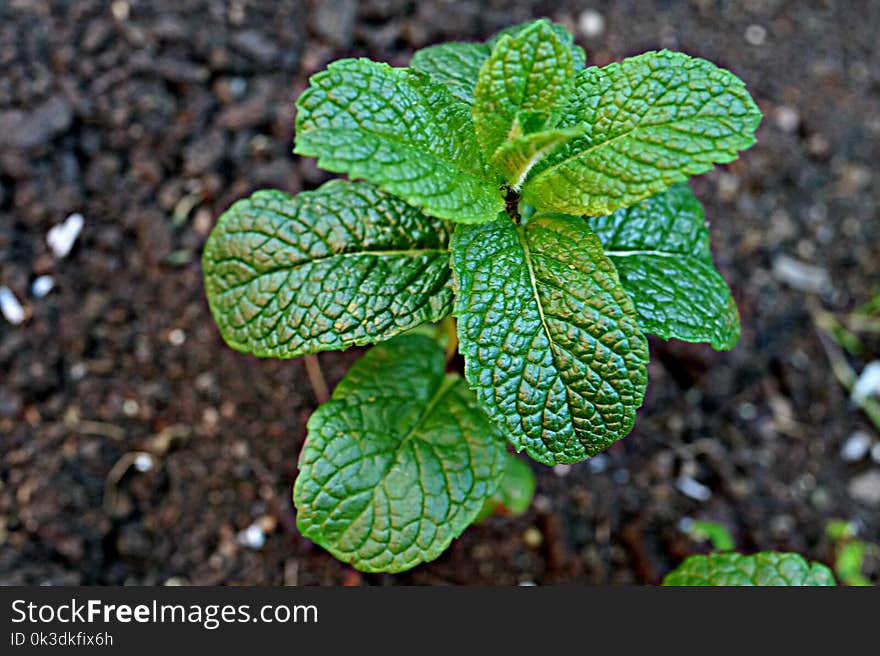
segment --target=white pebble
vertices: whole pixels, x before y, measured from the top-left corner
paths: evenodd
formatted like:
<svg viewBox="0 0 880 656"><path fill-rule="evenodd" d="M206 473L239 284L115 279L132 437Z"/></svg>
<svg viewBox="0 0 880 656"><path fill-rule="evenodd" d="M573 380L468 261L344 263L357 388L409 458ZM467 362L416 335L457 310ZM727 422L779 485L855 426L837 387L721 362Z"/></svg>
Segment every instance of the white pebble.
<svg viewBox="0 0 880 656"><path fill-rule="evenodd" d="M139 410L139 405L137 401L133 399L126 399L123 403L122 408L123 412L126 416L131 417L136 416Z"/></svg>
<svg viewBox="0 0 880 656"><path fill-rule="evenodd" d="M85 364L81 362L77 362L71 366L70 371L70 376L73 381L78 381L82 379L86 376L88 372L87 368Z"/></svg>
<svg viewBox="0 0 880 656"><path fill-rule="evenodd" d="M175 346L180 346L185 343L186 337L184 331L177 329L172 329L168 335L168 339L171 344Z"/></svg>
<svg viewBox="0 0 880 656"><path fill-rule="evenodd" d="M17 298L11 290L3 285L0 289L0 310L7 321L14 325L19 325L25 320L25 312Z"/></svg>
<svg viewBox="0 0 880 656"><path fill-rule="evenodd" d="M43 275L36 278L31 285L31 292L35 298L44 298L54 287L54 278L50 275Z"/></svg>
<svg viewBox="0 0 880 656"><path fill-rule="evenodd" d="M529 580L525 580L518 583L518 586L523 587L534 587L538 585L533 581Z"/></svg>
<svg viewBox="0 0 880 656"><path fill-rule="evenodd" d="M760 25L754 24L748 26L745 31L745 38L748 43L754 46L761 46L765 41L767 36L767 32L766 28Z"/></svg>
<svg viewBox="0 0 880 656"><path fill-rule="evenodd" d="M52 227L47 234L47 242L56 257L61 258L65 258L70 252L84 225L84 219L82 215L78 213L74 213L67 217L65 221Z"/></svg>
<svg viewBox="0 0 880 656"><path fill-rule="evenodd" d="M869 435L863 431L856 431L850 435L841 447L840 451L840 455L843 460L847 462L856 462L863 459L867 454L870 448L871 443L871 439Z"/></svg>
<svg viewBox="0 0 880 656"><path fill-rule="evenodd" d="M772 270L774 277L796 290L804 292L817 293L827 292L832 288L829 274L826 270L803 262L784 254L780 254L773 259Z"/></svg>
<svg viewBox="0 0 880 656"><path fill-rule="evenodd" d="M560 477L564 477L568 475L571 470L571 466L566 464L558 464L553 467L554 474Z"/></svg>
<svg viewBox="0 0 880 656"><path fill-rule="evenodd" d="M239 543L251 549L258 550L264 546L265 542L265 534L261 527L257 524L251 524L248 528L242 531L238 535L238 539Z"/></svg>
<svg viewBox="0 0 880 656"><path fill-rule="evenodd" d="M676 486L679 491L686 496L699 501L707 501L711 496L711 490L706 486L692 478L688 477L681 477L676 481Z"/></svg>
<svg viewBox="0 0 880 656"><path fill-rule="evenodd" d="M860 404L869 397L876 396L880 396L880 360L876 360L867 364L859 376L851 392L851 397L854 403Z"/></svg>
<svg viewBox="0 0 880 656"><path fill-rule="evenodd" d="M788 133L793 133L798 127L800 123L800 118L798 112L794 109L788 106L778 106L775 112L775 122L782 131Z"/></svg>
<svg viewBox="0 0 880 656"><path fill-rule="evenodd" d="M137 471L144 473L149 472L153 468L154 464L153 457L145 452L137 455L134 461L134 466Z"/></svg>
<svg viewBox="0 0 880 656"><path fill-rule="evenodd" d="M592 38L597 37L603 33L605 28L605 20L603 15L598 11L591 9L587 9L580 13L578 20L578 29L581 34L588 38Z"/></svg>

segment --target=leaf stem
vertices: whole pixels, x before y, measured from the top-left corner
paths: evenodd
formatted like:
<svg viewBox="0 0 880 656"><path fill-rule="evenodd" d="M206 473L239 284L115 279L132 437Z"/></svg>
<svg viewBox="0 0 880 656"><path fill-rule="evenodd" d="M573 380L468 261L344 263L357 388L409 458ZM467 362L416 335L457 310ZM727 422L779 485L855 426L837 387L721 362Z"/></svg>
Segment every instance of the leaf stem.
<svg viewBox="0 0 880 656"><path fill-rule="evenodd" d="M307 375L314 395L319 405L326 403L330 397L328 388L318 357L314 354L305 354L303 357Z"/></svg>

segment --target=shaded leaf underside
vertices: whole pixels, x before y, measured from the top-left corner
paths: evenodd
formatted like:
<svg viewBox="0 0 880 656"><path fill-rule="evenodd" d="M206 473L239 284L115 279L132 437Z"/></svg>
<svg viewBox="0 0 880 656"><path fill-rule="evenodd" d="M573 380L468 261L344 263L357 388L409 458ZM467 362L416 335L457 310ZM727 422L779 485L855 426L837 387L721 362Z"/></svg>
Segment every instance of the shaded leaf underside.
<svg viewBox="0 0 880 656"><path fill-rule="evenodd" d="M738 340L740 332L739 314L728 286L713 264L709 244L709 235L700 203L686 185L675 185L665 192L607 216L588 219L589 224L599 237L608 256L614 263L624 288L630 296L638 314L639 325L645 333L654 334L666 339L675 338L693 342L709 342L715 349L724 350L732 348Z"/></svg>

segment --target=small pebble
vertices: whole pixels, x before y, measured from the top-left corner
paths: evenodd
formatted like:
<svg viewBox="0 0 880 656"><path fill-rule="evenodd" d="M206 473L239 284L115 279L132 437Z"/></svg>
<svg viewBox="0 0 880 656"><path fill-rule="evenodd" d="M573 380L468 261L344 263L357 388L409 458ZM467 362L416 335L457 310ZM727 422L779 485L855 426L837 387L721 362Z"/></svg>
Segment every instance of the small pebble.
<svg viewBox="0 0 880 656"><path fill-rule="evenodd" d="M756 24L752 24L747 27L744 35L746 40L750 45L759 46L765 42L767 35L767 31L765 27Z"/></svg>
<svg viewBox="0 0 880 656"><path fill-rule="evenodd" d="M0 310L7 321L14 325L19 325L25 320L25 311L15 295L8 287L2 286L0 289Z"/></svg>
<svg viewBox="0 0 880 656"><path fill-rule="evenodd" d="M772 272L776 279L799 291L814 293L823 293L831 290L831 281L827 270L803 262L784 254L778 254L772 262Z"/></svg>
<svg viewBox="0 0 880 656"><path fill-rule="evenodd" d="M84 219L82 215L78 213L74 213L67 217L64 222L55 225L48 231L46 239L49 246L55 256L60 259L65 258L70 252L84 225Z"/></svg>
<svg viewBox="0 0 880 656"><path fill-rule="evenodd" d="M677 480L676 486L679 491L686 496L699 501L707 501L711 496L711 490L706 486L692 478L688 477L682 477Z"/></svg>
<svg viewBox="0 0 880 656"><path fill-rule="evenodd" d="M880 505L880 469L873 469L851 479L848 488L849 493L852 498L857 501L869 505Z"/></svg>
<svg viewBox="0 0 880 656"><path fill-rule="evenodd" d="M262 529L258 524L252 524L246 529L242 531L238 534L238 539L239 543L251 549L258 550L264 546L266 540L264 531Z"/></svg>
<svg viewBox="0 0 880 656"><path fill-rule="evenodd" d="M800 118L798 112L793 108L785 105L777 107L775 114L775 121L777 125L783 132L792 133L796 131L800 123Z"/></svg>
<svg viewBox="0 0 880 656"><path fill-rule="evenodd" d="M758 414L757 407L752 403L748 402L744 402L738 405L738 413L741 419L745 421L752 421L757 418Z"/></svg>
<svg viewBox="0 0 880 656"><path fill-rule="evenodd" d="M154 465L154 461L152 456L146 453L142 453L137 455L134 461L134 466L136 470L142 473L150 472Z"/></svg>
<svg viewBox="0 0 880 656"><path fill-rule="evenodd" d="M862 371L852 389L851 396L852 401L857 404L861 404L866 398L880 396L880 360L876 360L867 364Z"/></svg>
<svg viewBox="0 0 880 656"><path fill-rule="evenodd" d="M168 335L168 339L171 344L175 346L179 346L183 345L186 339L186 336L183 330L177 329L172 329Z"/></svg>
<svg viewBox="0 0 880 656"><path fill-rule="evenodd" d="M840 455L843 460L847 462L856 462L861 460L868 454L871 444L871 439L869 435L863 431L856 431L849 436L840 449Z"/></svg>
<svg viewBox="0 0 880 656"><path fill-rule="evenodd" d="M50 275L43 275L36 278L31 285L31 292L35 298L44 298L54 287L54 278Z"/></svg>
<svg viewBox="0 0 880 656"><path fill-rule="evenodd" d="M560 477L564 477L568 475L571 470L571 466L566 464L558 464L553 467L554 474Z"/></svg>
<svg viewBox="0 0 880 656"><path fill-rule="evenodd" d="M523 540L526 545L531 548L538 548L543 542L543 536L539 530L534 527L530 527L523 533Z"/></svg>
<svg viewBox="0 0 880 656"><path fill-rule="evenodd" d="M116 19L120 21L124 21L128 19L130 14L130 7L128 3L122 0L117 0L111 4L111 12Z"/></svg>
<svg viewBox="0 0 880 656"><path fill-rule="evenodd" d="M605 20L603 15L597 11L592 9L588 9L581 12L578 18L578 30L584 37L591 38L598 37L604 32L605 26Z"/></svg>
<svg viewBox="0 0 880 656"><path fill-rule="evenodd" d="M139 410L139 405L137 401L133 399L126 399L123 403L122 408L123 412L126 416L131 417L136 416Z"/></svg>
<svg viewBox="0 0 880 656"><path fill-rule="evenodd" d="M71 366L70 371L70 377L73 381L77 381L81 380L85 377L88 372L87 368L85 364L81 362L77 362Z"/></svg>
<svg viewBox="0 0 880 656"><path fill-rule="evenodd" d="M534 587L538 585L533 581L529 580L525 580L518 583L518 586L523 587Z"/></svg>

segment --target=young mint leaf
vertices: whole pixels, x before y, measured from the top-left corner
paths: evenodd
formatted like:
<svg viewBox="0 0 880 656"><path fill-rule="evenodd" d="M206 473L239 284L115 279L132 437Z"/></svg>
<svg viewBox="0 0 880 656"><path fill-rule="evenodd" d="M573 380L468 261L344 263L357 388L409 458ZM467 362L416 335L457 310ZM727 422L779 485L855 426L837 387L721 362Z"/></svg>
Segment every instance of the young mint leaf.
<svg viewBox="0 0 880 656"><path fill-rule="evenodd" d="M264 190L236 203L222 215L207 242L203 255L205 285L211 311L224 339L234 349L264 357L291 358L306 353L381 341L427 321L437 321L451 311L451 298L447 224L424 214L369 184L334 180L315 191L302 192L294 198L280 191Z"/></svg>
<svg viewBox="0 0 880 656"><path fill-rule="evenodd" d="M582 133L579 127L559 130L550 130L528 134L502 144L496 152L492 160L493 165L504 175L509 184L515 191L519 191L531 168L556 148Z"/></svg>
<svg viewBox="0 0 880 656"><path fill-rule="evenodd" d="M296 154L318 157L318 165L328 170L366 179L433 216L466 223L477 223L494 219L505 205L493 175L487 173L475 136L467 105L456 100L444 85L433 81L426 74L364 59L348 59L331 63L327 70L312 77L310 86L297 101Z"/></svg>
<svg viewBox="0 0 880 656"><path fill-rule="evenodd" d="M564 43L568 46L572 56L575 72L584 69L586 58L583 48L574 44L572 35L563 25L555 23L549 23L558 40ZM497 33L486 42L486 44L490 50L496 45L498 41L507 36L514 38L537 23L542 22L549 22L545 19L538 19L507 27Z"/></svg>
<svg viewBox="0 0 880 656"><path fill-rule="evenodd" d="M675 185L665 192L607 216L587 220L602 242L606 252L616 267L622 284L634 303L642 332L658 335L665 339L675 338L693 342L708 342L717 350L728 350L737 343L740 333L739 315L734 300L726 283L713 265L702 207L687 185Z"/></svg>
<svg viewBox="0 0 880 656"><path fill-rule="evenodd" d="M739 151L751 146L762 115L739 78L707 61L676 52L662 51L642 54L602 68L591 67L578 74L574 91L556 127L584 126L586 136L572 141L536 166L523 189L523 201L550 210L572 214L603 215L659 193L672 184L711 169L714 164L734 161Z"/></svg>
<svg viewBox="0 0 880 656"><path fill-rule="evenodd" d="M492 49L499 39L504 36L513 37L535 24L536 20L504 29L485 43L455 42L445 43L427 47L415 52L408 67L427 74L434 80L445 84L456 98L469 104L473 104L473 94L481 66L488 60ZM576 71L584 68L586 58L583 49L573 44L572 36L561 24L550 24L558 39L568 45Z"/></svg>
<svg viewBox="0 0 880 656"><path fill-rule="evenodd" d="M516 226L507 217L479 226L458 226L452 240L452 263L460 350L465 357L465 375L485 410L518 450L525 449L532 458L546 464L575 462L597 454L630 431L646 386L647 342L637 326L635 309L619 282L613 264L605 256L598 238L580 217L535 216L524 225Z"/></svg>
<svg viewBox="0 0 880 656"><path fill-rule="evenodd" d="M663 579L663 586L835 586L836 582L830 570L825 566L817 562L810 563L801 556L793 553L762 552L752 555L744 555L736 553L718 553L690 556Z"/></svg>
<svg viewBox="0 0 880 656"><path fill-rule="evenodd" d="M569 45L559 38L549 21L539 20L513 37L504 35L494 46L491 55L481 69L474 92L472 114L478 142L487 160L491 160L501 145L527 133L517 117L523 115L532 119L528 127L533 131L553 127L559 109L565 102L573 86L574 65Z"/></svg>
<svg viewBox="0 0 880 656"><path fill-rule="evenodd" d="M485 502L476 520L481 521L496 513L516 516L526 512L533 498L536 486L536 480L531 468L522 458L508 453L506 456L503 476L497 489Z"/></svg>
<svg viewBox="0 0 880 656"><path fill-rule="evenodd" d="M308 438L301 453L294 491L298 527L302 534L362 571L398 572L437 557L476 517L486 499L496 490L504 471L505 443L483 414L465 382L456 375L444 375L444 353L432 339L419 335L404 335L373 348L353 366L328 403L319 407L308 422Z"/></svg>
<svg viewBox="0 0 880 656"><path fill-rule="evenodd" d="M470 105L473 101L473 91L482 65L489 58L490 48L481 43L453 42L423 48L414 54L410 62L410 68L427 74L435 81L444 83L456 98Z"/></svg>

